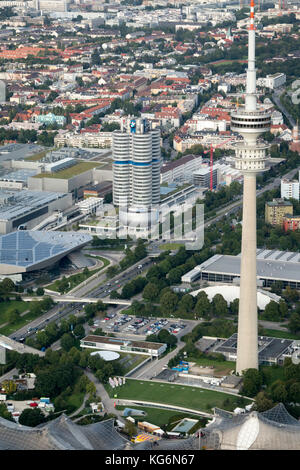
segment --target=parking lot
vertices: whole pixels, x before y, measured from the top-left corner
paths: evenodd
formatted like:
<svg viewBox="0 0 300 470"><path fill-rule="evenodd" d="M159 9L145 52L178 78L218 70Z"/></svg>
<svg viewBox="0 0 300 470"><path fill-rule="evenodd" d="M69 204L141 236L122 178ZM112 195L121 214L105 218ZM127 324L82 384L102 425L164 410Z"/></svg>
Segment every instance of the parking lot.
<svg viewBox="0 0 300 470"><path fill-rule="evenodd" d="M170 320L163 318L157 319L151 318L135 317L120 313L110 313L102 320L96 320L92 329L100 328L106 332L112 332L132 334L146 336L153 334L157 334L161 329L165 329L175 335L182 331L186 327L186 323L179 321Z"/></svg>

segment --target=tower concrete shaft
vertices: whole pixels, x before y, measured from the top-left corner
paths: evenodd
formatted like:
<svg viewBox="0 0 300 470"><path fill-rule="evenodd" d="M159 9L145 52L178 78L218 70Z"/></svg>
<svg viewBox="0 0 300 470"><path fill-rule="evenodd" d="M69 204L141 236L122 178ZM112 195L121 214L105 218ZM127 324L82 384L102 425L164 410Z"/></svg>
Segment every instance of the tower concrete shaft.
<svg viewBox="0 0 300 470"><path fill-rule="evenodd" d="M244 174L243 214L242 239L241 266L240 275L240 297L239 306L238 335L237 354L236 371L240 373L244 370L251 368L258 369L258 339L257 304L256 263L256 174Z"/></svg>
<svg viewBox="0 0 300 470"><path fill-rule="evenodd" d="M258 368L257 288L256 265L256 174L265 171L266 152L268 147L264 142L258 142L259 136L270 128L271 116L269 112L264 109L258 109L256 93L255 42L254 7L254 0L250 1L250 23L248 35L248 62L245 101L245 106L239 108L231 114L231 130L243 135L244 141L236 146L236 167L244 174L243 205L242 248L241 257L240 290L236 372L240 373L250 368Z"/></svg>

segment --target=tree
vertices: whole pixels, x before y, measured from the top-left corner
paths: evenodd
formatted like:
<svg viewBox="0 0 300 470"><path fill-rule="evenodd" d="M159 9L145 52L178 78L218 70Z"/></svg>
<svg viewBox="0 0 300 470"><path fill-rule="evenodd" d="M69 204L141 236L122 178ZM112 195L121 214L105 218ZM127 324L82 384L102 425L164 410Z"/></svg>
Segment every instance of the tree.
<svg viewBox="0 0 300 470"><path fill-rule="evenodd" d="M281 318L279 310L278 303L274 301L270 301L266 306L264 311L263 318L267 320L274 321L279 321Z"/></svg>
<svg viewBox="0 0 300 470"><path fill-rule="evenodd" d="M17 387L16 388L16 383L12 380L4 380L1 385L2 385L2 388L7 394L11 394L15 392Z"/></svg>
<svg viewBox="0 0 300 470"><path fill-rule="evenodd" d="M260 372L257 370L252 368L247 370L244 374L243 382L243 386L241 391L242 395L253 397L259 393L262 383L262 376Z"/></svg>
<svg viewBox="0 0 300 470"><path fill-rule="evenodd" d="M293 312L291 315L290 320L288 324L288 328L290 332L294 334L298 334L300 331L300 314L296 312Z"/></svg>
<svg viewBox="0 0 300 470"><path fill-rule="evenodd" d="M14 291L15 291L15 285L11 279L7 278L5 278L0 284L0 292L4 294L8 294Z"/></svg>
<svg viewBox="0 0 300 470"><path fill-rule="evenodd" d="M45 417L42 411L37 407L33 409L27 408L25 408L20 415L19 419L19 423L26 426L34 427L44 422L45 422Z"/></svg>
<svg viewBox="0 0 300 470"><path fill-rule="evenodd" d="M44 294L44 289L40 287L39 286L36 290L36 295L39 296L43 296Z"/></svg>
<svg viewBox="0 0 300 470"><path fill-rule="evenodd" d="M287 286L285 290L282 293L283 297L288 301L291 302L295 302L299 299L299 295L297 290L293 289L289 286Z"/></svg>
<svg viewBox="0 0 300 470"><path fill-rule="evenodd" d="M136 259L136 261L138 261L146 257L147 255L147 250L144 242L142 239L138 239L137 245L134 251L134 255Z"/></svg>
<svg viewBox="0 0 300 470"><path fill-rule="evenodd" d="M290 401L296 403L300 403L300 384L299 382L295 382L290 386L288 395Z"/></svg>
<svg viewBox="0 0 300 470"><path fill-rule="evenodd" d="M115 276L118 272L118 270L117 266L109 266L106 271L106 276L107 278L111 278Z"/></svg>
<svg viewBox="0 0 300 470"><path fill-rule="evenodd" d="M20 316L20 314L17 308L13 309L9 314L9 323L14 324L17 322Z"/></svg>
<svg viewBox="0 0 300 470"><path fill-rule="evenodd" d="M75 339L73 335L69 333L65 333L61 338L60 342L61 346L65 351L69 351L75 344Z"/></svg>
<svg viewBox="0 0 300 470"><path fill-rule="evenodd" d="M1 417L10 421L13 421L14 423L14 420L11 413L8 411L6 405L3 403L1 403L0 406L0 417Z"/></svg>
<svg viewBox="0 0 300 470"><path fill-rule="evenodd" d="M221 294L217 294L213 297L211 307L212 305L212 311L213 315L218 316L224 316L228 312L228 308L227 303L223 296Z"/></svg>
<svg viewBox="0 0 300 470"><path fill-rule="evenodd" d="M194 311L199 317L209 317L210 313L211 307L207 294L203 291L202 291L198 293L197 297L197 301L195 306Z"/></svg>
<svg viewBox="0 0 300 470"><path fill-rule="evenodd" d="M181 276L183 275L183 271L182 267L178 266L169 271L168 278L170 284L177 284L181 282Z"/></svg>
<svg viewBox="0 0 300 470"><path fill-rule="evenodd" d="M86 393L88 393L90 398L91 399L96 396L96 388L95 384L91 381L89 381L86 386Z"/></svg>
<svg viewBox="0 0 300 470"><path fill-rule="evenodd" d="M149 282L145 287L143 291L143 298L150 301L154 301L158 299L160 290L158 285L153 283Z"/></svg>
<svg viewBox="0 0 300 470"><path fill-rule="evenodd" d="M91 56L91 64L94 65L101 65L101 59L99 53L97 49L94 49L94 50Z"/></svg>
<svg viewBox="0 0 300 470"><path fill-rule="evenodd" d="M259 392L255 398L255 408L258 412L262 412L267 410L273 407L274 405L273 401L267 397L266 393L262 391L263 392Z"/></svg>
<svg viewBox="0 0 300 470"><path fill-rule="evenodd" d="M237 315L239 310L239 299L237 299L239 298L235 299L231 302L230 303L230 310L232 314Z"/></svg>
<svg viewBox="0 0 300 470"><path fill-rule="evenodd" d="M178 307L178 311L179 309L180 313L187 314L192 313L194 308L195 300L193 296L189 294L185 294L179 302Z"/></svg>
<svg viewBox="0 0 300 470"><path fill-rule="evenodd" d="M82 339L85 335L85 330L83 326L84 325L79 324L75 326L74 330L74 334L76 337L77 338Z"/></svg>
<svg viewBox="0 0 300 470"><path fill-rule="evenodd" d="M172 313L174 313L177 307L178 303L178 299L177 295L173 292L167 292L161 297L160 302L161 311L164 315L168 316Z"/></svg>
<svg viewBox="0 0 300 470"><path fill-rule="evenodd" d="M272 399L276 402L276 401L281 402L283 403L287 401L288 394L286 388L286 386L283 381L279 380L277 380L271 385L270 390L270 394Z"/></svg>
<svg viewBox="0 0 300 470"><path fill-rule="evenodd" d="M126 420L125 427L124 425L123 432L126 434L131 438L135 435L137 431L136 430L136 426L130 421Z"/></svg>
<svg viewBox="0 0 300 470"><path fill-rule="evenodd" d="M177 344L177 339L175 336L175 335L169 333L167 330L163 329L161 330L160 330L157 336L157 340L160 342L165 343L169 346L173 346Z"/></svg>

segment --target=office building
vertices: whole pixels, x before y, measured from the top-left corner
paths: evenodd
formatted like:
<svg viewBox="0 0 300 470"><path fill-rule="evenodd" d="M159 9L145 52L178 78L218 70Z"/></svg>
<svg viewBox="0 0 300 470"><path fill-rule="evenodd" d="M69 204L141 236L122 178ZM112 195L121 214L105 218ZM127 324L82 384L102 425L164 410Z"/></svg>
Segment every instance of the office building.
<svg viewBox="0 0 300 470"><path fill-rule="evenodd" d="M135 227L142 227L146 229L157 221L158 216L157 207L160 201L160 167L161 163L160 148L160 132L159 128L151 129L151 123L143 119L124 118L121 124L121 131L113 131L113 204L119 207L120 221L124 227L131 227L135 232Z"/></svg>
<svg viewBox="0 0 300 470"><path fill-rule="evenodd" d="M160 200L160 130L156 129L152 130L148 121L139 119L129 119L122 121L122 130L113 132L113 203L117 206L132 206L144 208L149 208L154 204L158 204Z"/></svg>
<svg viewBox="0 0 300 470"><path fill-rule="evenodd" d="M184 156L178 160L166 163L161 168L160 180L161 184L166 183L180 182L184 182L188 181L191 182L193 178L193 174L202 163L202 156L198 155L191 155L193 154Z"/></svg>
<svg viewBox="0 0 300 470"><path fill-rule="evenodd" d="M193 181L194 185L202 188L206 188L209 189L210 187L210 179L211 171L209 166L206 167L202 168L201 168L194 172L193 179ZM216 165L213 166L212 175L212 186L216 188L218 181L218 169Z"/></svg>
<svg viewBox="0 0 300 470"><path fill-rule="evenodd" d="M265 203L265 222L274 226L282 226L283 222L283 218L287 215L293 215L293 204L289 201L281 199L273 199L273 201L269 201Z"/></svg>
<svg viewBox="0 0 300 470"><path fill-rule="evenodd" d="M256 174L265 170L265 163L268 144L258 141L259 136L270 129L271 121L271 113L263 108L259 108L257 103L256 86L255 43L254 8L254 0L250 2L250 24L248 34L248 63L246 84L245 105L237 108L231 115L231 131L241 134L244 140L242 143L237 144L236 155L236 167L244 174L243 195L242 254L241 259L240 294L238 322L238 338L236 372L240 374L250 368L258 369L258 337L256 262Z"/></svg>
<svg viewBox="0 0 300 470"><path fill-rule="evenodd" d="M264 87L274 90L274 89L278 88L286 83L286 75L283 73L277 73L272 75L268 75L264 78L262 78L258 79L258 85Z"/></svg>

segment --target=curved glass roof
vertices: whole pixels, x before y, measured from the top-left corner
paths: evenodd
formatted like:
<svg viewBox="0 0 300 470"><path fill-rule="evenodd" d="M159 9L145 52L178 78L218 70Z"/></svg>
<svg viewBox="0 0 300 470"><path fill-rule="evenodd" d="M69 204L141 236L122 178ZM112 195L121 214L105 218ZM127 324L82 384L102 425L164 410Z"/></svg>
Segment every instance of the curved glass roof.
<svg viewBox="0 0 300 470"><path fill-rule="evenodd" d="M69 252L91 241L92 237L89 235L75 232L31 231L25 231L21 230L0 236L0 264L7 264L26 268L61 254L65 252Z"/></svg>

